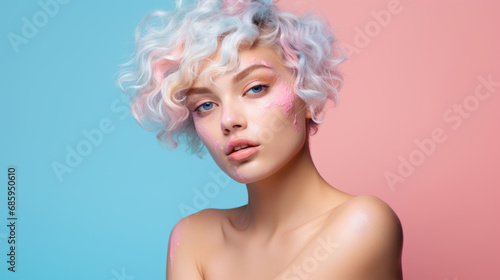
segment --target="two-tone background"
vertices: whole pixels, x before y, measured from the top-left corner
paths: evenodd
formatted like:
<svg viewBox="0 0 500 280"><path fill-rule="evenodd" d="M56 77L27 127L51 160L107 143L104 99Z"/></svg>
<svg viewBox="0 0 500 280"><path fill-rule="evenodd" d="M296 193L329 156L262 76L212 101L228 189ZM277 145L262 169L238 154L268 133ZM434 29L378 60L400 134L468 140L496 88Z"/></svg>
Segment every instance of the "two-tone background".
<svg viewBox="0 0 500 280"><path fill-rule="evenodd" d="M136 25L149 10L173 8L173 1L107 1L42 0L38 1L4 1L0 7L0 135L0 279L108 279L119 280L164 279L168 237L173 225L183 216L207 207L222 208L243 205L247 199L244 186L229 180L213 162L208 154L202 159L185 154L183 147L171 153L159 146L153 133L142 130L129 113L126 99L115 83L120 64L126 61L133 50L133 32ZM351 58L342 67L345 79L340 105L327 113L325 122L312 140L313 158L324 177L337 188L353 194L373 194L387 201L399 215L405 231L403 262L405 280L432 280L499 279L500 237L499 211L500 190L500 39L498 32L500 6L494 1L437 1L383 0L372 1L282 0L279 4L289 10L310 10L327 18ZM12 231L8 225L14 221L15 225L15 272L8 271ZM15 168L15 193L9 193L9 168ZM15 211L10 216L9 203L14 195Z"/></svg>

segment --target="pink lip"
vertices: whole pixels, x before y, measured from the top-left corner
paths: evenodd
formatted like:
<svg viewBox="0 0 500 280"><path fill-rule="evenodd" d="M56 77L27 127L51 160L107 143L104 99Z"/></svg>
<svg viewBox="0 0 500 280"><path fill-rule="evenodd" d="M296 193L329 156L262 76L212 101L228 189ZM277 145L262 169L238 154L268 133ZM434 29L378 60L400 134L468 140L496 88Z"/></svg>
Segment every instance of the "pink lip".
<svg viewBox="0 0 500 280"><path fill-rule="evenodd" d="M230 160L233 160L237 161L245 159L249 157L255 153L258 149L258 145L249 140L246 139L241 137L237 137L232 139L225 145L224 151ZM232 152L234 148L243 145L247 145L250 147L236 151Z"/></svg>
<svg viewBox="0 0 500 280"><path fill-rule="evenodd" d="M257 152L258 148L259 147L247 147L249 148L245 148L232 153L228 155L228 158L233 161L239 161L244 160L250 157Z"/></svg>

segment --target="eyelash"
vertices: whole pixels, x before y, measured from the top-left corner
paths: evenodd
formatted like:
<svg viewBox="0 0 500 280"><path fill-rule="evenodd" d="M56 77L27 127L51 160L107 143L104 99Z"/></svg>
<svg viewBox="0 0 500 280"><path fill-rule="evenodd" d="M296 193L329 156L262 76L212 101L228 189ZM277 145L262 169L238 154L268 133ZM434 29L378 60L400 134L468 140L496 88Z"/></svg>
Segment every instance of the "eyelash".
<svg viewBox="0 0 500 280"><path fill-rule="evenodd" d="M206 112L206 111L202 111L200 110L202 106L206 104L210 104L215 105L215 103L213 102L205 102L203 103L194 109L194 112L202 112L200 113ZM208 108L210 109L207 109L207 111L210 110L212 108Z"/></svg>
<svg viewBox="0 0 500 280"><path fill-rule="evenodd" d="M269 85L260 84L255 86L254 86L245 92L245 94L253 95L257 96L265 92L269 87ZM215 104L214 102L205 102L203 103L194 109L194 112L204 113L213 108L214 107L210 107L210 108L205 110L201 110L203 105L208 104L216 105ZM249 93L252 90L257 88L262 88L259 92Z"/></svg>
<svg viewBox="0 0 500 280"><path fill-rule="evenodd" d="M250 95L258 95L266 91L269 87L268 85L260 84L255 86L254 86L245 92L245 94L249 93L249 91L251 91L253 89L260 87L262 87L262 90L258 92L250 93Z"/></svg>

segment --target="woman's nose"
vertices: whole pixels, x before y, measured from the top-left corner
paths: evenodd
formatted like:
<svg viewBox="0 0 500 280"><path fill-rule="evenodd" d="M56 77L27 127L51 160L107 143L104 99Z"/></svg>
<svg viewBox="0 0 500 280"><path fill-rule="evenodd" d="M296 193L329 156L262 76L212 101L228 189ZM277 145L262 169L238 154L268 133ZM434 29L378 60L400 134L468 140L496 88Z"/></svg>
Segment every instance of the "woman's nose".
<svg viewBox="0 0 500 280"><path fill-rule="evenodd" d="M223 107L221 119L221 128L224 134L228 134L234 131L245 129L247 126L247 121L245 115L244 109L236 104L232 103L227 105Z"/></svg>

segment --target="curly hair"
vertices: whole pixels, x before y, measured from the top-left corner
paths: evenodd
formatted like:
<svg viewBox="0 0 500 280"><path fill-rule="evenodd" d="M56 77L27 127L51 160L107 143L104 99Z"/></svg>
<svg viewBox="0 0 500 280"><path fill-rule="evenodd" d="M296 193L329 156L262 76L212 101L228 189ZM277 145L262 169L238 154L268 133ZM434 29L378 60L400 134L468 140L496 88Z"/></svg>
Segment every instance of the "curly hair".
<svg viewBox="0 0 500 280"><path fill-rule="evenodd" d="M328 99L333 100L335 106L338 102L338 93L344 81L336 66L347 59L346 52L336 45L337 40L325 22L314 16L299 16L279 10L273 0L200 0L187 5L178 0L174 11L154 11L141 21L136 30L136 48L135 55L126 65L135 65L133 69L124 71L120 76L118 81L120 85L131 97L131 109L134 117L145 129L154 129L158 131L157 138L171 148L176 148L181 136L185 138L189 152L200 153L203 146L196 132L191 115L184 105L185 93L201 74L202 63L216 54L220 54L219 74L237 69L239 62L238 51L258 45L273 47L295 79L293 92L303 100L311 112L312 118L308 124L311 133L317 132L317 125L323 121L322 112Z"/></svg>

